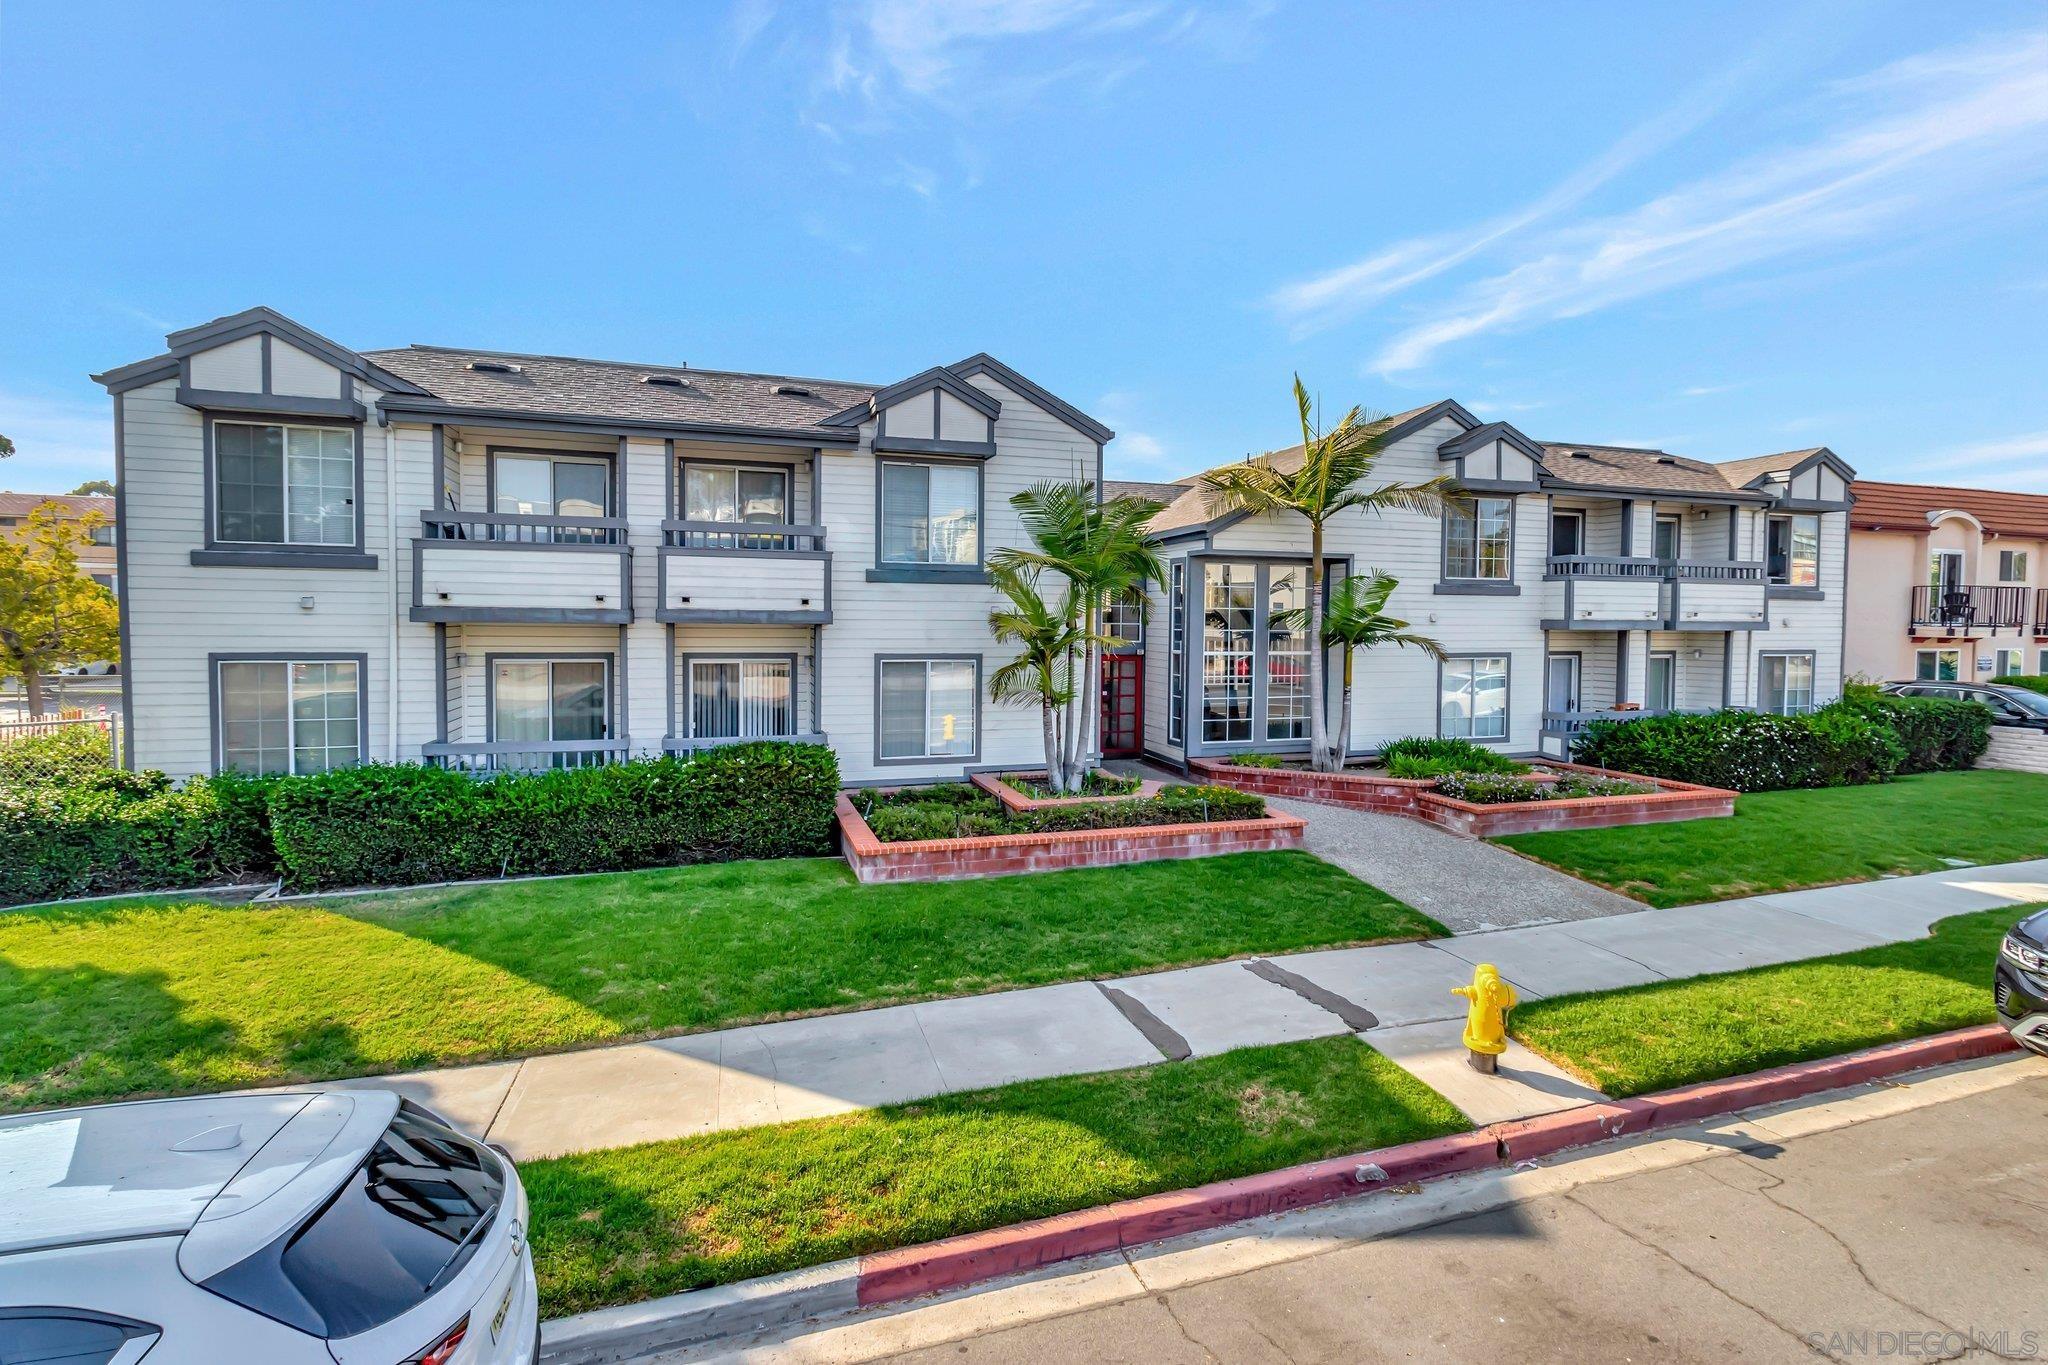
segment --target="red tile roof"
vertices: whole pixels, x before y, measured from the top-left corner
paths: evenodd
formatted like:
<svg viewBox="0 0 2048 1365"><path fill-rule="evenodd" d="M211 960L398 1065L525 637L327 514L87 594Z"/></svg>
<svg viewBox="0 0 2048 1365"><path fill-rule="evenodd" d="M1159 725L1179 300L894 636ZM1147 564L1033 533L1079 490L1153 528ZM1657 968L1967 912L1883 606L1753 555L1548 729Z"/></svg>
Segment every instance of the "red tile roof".
<svg viewBox="0 0 2048 1365"><path fill-rule="evenodd" d="M2048 495L1946 486L1891 483L1857 480L1851 485L1855 501L1851 516L1851 528L1863 530L1925 531L1929 512L1952 509L1965 511L1976 517L1988 531L2011 536L2048 538Z"/></svg>

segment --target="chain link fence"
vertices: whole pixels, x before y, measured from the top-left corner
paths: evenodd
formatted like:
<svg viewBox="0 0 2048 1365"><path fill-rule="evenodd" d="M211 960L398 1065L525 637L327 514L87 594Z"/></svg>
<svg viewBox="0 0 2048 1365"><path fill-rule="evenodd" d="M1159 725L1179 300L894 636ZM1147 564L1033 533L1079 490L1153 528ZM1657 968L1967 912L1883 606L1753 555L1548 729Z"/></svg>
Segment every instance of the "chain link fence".
<svg viewBox="0 0 2048 1365"><path fill-rule="evenodd" d="M0 789L67 785L94 768L120 766L121 727L117 717L104 715L69 717L31 721L0 721Z"/></svg>

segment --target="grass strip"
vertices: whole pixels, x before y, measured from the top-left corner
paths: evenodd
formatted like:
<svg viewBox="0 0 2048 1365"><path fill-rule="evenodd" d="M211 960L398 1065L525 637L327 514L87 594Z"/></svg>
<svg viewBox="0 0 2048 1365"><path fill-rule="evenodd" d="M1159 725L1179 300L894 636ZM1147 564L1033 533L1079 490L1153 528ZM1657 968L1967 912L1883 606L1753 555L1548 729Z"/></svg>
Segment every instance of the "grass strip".
<svg viewBox="0 0 2048 1365"><path fill-rule="evenodd" d="M1930 937L1798 962L1633 987L1537 1000L1516 1008L1509 1017L1512 1036L1613 1097L1629 1096L1820 1058L1993 1021L1992 974L2001 935L2040 906L1998 908L1938 920Z"/></svg>
<svg viewBox="0 0 2048 1365"><path fill-rule="evenodd" d="M881 1003L958 995L1306 948L1442 935L1440 924L1307 853L1278 852L949 883L860 886L838 860L750 862L264 906L162 901L0 912L0 1109L363 1075L473 1061Z"/></svg>
<svg viewBox="0 0 2048 1365"><path fill-rule="evenodd" d="M1349 1035L1136 1069L1024 1083L846 1115L531 1162L521 1168L532 1203L531 1241L545 1314L560 1314L707 1286L1356 1151L1467 1130L1470 1122L1441 1095Z"/></svg>
<svg viewBox="0 0 2048 1365"><path fill-rule="evenodd" d="M1797 888L1949 869L1953 858L1989 864L2048 856L2048 775L1981 770L1911 776L1881 785L1749 794L1738 797L1733 818L1506 836L1497 841L1527 856L1660 907L1755 895Z"/></svg>

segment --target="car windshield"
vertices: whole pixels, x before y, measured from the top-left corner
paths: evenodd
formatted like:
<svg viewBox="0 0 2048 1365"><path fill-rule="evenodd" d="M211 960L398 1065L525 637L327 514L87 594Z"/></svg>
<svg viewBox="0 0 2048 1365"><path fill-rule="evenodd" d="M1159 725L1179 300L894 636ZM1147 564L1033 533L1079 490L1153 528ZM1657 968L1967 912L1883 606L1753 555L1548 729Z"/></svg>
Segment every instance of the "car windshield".
<svg viewBox="0 0 2048 1365"><path fill-rule="evenodd" d="M1999 695L2005 700L2035 717L2048 718L2048 697L2023 689L2014 688L2002 691Z"/></svg>

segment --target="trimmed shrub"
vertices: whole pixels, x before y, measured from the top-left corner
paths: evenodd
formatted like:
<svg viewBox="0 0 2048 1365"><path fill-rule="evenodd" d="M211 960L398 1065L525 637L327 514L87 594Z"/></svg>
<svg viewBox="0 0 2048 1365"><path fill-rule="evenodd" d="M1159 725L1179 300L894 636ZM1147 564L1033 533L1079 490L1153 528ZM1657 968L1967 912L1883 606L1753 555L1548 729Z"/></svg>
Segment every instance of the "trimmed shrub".
<svg viewBox="0 0 2048 1365"><path fill-rule="evenodd" d="M1283 767L1286 761L1282 755L1267 753L1239 753L1231 756L1228 761L1231 765L1259 769L1277 769Z"/></svg>
<svg viewBox="0 0 2048 1365"><path fill-rule="evenodd" d="M1993 683L2018 687L2048 695L2048 675L2003 675L1993 679Z"/></svg>
<svg viewBox="0 0 2048 1365"><path fill-rule="evenodd" d="M1653 784L1633 782L1624 779L1596 777L1580 774L1567 773L1551 786L1552 794L1560 799L1629 796L1650 794L1658 790Z"/></svg>
<svg viewBox="0 0 2048 1365"><path fill-rule="evenodd" d="M1530 771L1529 766L1506 757L1494 750L1463 739L1414 736L1395 740L1380 747L1380 761L1390 777L1415 779L1437 777L1454 773L1523 774Z"/></svg>
<svg viewBox="0 0 2048 1365"><path fill-rule="evenodd" d="M1791 717L1735 710L1593 721L1574 743L1574 757L1580 763L1745 792L1844 785L1891 779L1906 751L1889 729L1835 703L1809 715Z"/></svg>
<svg viewBox="0 0 2048 1365"><path fill-rule="evenodd" d="M1869 684L1850 683L1838 705L1889 728L1902 746L1904 755L1898 770L1905 773L1969 769L1986 749L1993 714L1983 703L1945 698L1913 697L1884 692Z"/></svg>

